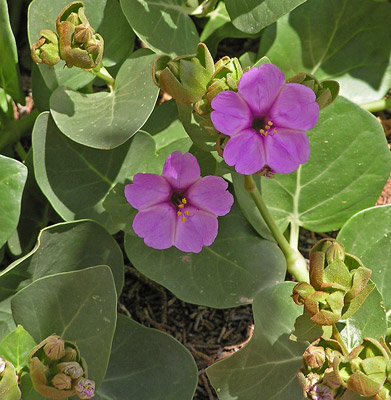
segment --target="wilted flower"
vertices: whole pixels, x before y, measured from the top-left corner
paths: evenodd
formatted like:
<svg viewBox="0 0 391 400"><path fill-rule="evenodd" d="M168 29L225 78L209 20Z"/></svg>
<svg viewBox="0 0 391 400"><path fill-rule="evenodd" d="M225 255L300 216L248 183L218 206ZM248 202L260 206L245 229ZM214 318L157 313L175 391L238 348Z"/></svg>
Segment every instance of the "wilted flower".
<svg viewBox="0 0 391 400"><path fill-rule="evenodd" d="M295 171L299 165L305 163L309 156L309 143L305 131L313 128L318 120L319 109L314 92L310 89L300 84L292 83L285 83L284 73L277 67L270 64L264 64L259 67L255 67L244 73L240 79L237 92L227 90L219 93L213 100L211 118L216 129L231 138L225 146L223 156L225 161L229 166L234 166L237 172L248 175L259 171L266 166L270 167L275 172L284 174Z"/></svg>
<svg viewBox="0 0 391 400"><path fill-rule="evenodd" d="M142 238L147 246L157 249L166 249L172 246L177 247L180 251L199 253L203 246L210 246L216 238L218 228L217 216L228 214L233 203L233 196L227 191L228 183L220 177L211 176L201 177L198 163L195 157L189 153L174 152L167 158L161 175L139 173L134 176L133 183L125 186L125 195L128 202L135 208L139 210L133 222L133 228L136 234Z"/></svg>

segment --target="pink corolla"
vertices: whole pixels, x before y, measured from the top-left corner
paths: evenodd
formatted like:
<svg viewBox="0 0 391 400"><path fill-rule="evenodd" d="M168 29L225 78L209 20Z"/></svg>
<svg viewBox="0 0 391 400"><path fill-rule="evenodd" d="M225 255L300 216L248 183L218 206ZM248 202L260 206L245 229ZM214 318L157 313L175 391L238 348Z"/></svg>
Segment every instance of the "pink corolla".
<svg viewBox="0 0 391 400"><path fill-rule="evenodd" d="M233 196L227 191L228 183L220 177L211 176L201 177L199 164L194 156L189 153L182 154L177 151L168 156L164 165L162 175L137 173L134 177L133 183L125 186L125 195L128 202L139 211L133 220L133 230L139 237L143 238L146 245L156 249L166 249L174 246L185 252L199 253L203 246L210 246L217 236L218 228L217 216L223 216L229 212L233 203Z"/></svg>
<svg viewBox="0 0 391 400"><path fill-rule="evenodd" d="M314 92L309 88L297 83L285 83L285 76L279 68L271 64L264 64L259 67L255 67L244 73L240 79L237 92L229 91L220 92L211 102L212 110L211 119L216 129L222 133L230 137L224 149L223 158L228 165L235 166L236 171L247 175L255 173L267 167L278 173L285 174L295 171L299 165L305 163L308 159L310 151L308 138L305 132L313 128L318 120L319 109Z"/></svg>

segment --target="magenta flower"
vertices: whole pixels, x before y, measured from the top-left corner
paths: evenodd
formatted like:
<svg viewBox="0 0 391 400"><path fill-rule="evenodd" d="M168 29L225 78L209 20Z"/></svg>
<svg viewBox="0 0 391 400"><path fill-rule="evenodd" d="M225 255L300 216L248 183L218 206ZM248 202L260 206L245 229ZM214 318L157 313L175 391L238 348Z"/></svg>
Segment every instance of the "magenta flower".
<svg viewBox="0 0 391 400"><path fill-rule="evenodd" d="M165 249L175 246L181 251L199 253L203 246L211 246L217 235L218 227L217 216L223 216L229 212L233 203L233 196L227 191L228 183L220 177L211 176L201 177L198 163L195 157L189 153L174 152L167 157L161 176L153 174L145 174L139 173L134 176L132 184L126 185L125 190L125 195L128 202L139 211L133 221L133 230L139 237L144 238L145 245L157 249Z"/></svg>
<svg viewBox="0 0 391 400"><path fill-rule="evenodd" d="M279 68L271 64L264 64L259 67L255 67L244 73L239 81L238 92L228 91L221 92L213 99L211 104L213 109L211 116L212 122L217 130L230 137L224 149L223 158L228 165L234 166L238 173L249 175L259 171L267 166L276 172L283 174L292 172L309 159L309 143L305 132L315 126L319 115L319 105L315 102L316 96L312 90L300 84L292 83L285 83L284 75Z"/></svg>

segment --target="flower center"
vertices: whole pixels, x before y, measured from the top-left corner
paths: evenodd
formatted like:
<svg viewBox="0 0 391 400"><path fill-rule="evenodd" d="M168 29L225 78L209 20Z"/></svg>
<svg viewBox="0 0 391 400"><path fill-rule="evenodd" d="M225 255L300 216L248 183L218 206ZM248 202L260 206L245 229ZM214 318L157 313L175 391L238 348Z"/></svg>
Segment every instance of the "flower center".
<svg viewBox="0 0 391 400"><path fill-rule="evenodd" d="M265 122L264 118L255 118L252 123L252 128L254 129L261 134L265 136L266 136L270 133L274 133L273 134L277 133L277 129L272 129L273 123L273 122L269 120L270 121Z"/></svg>
<svg viewBox="0 0 391 400"><path fill-rule="evenodd" d="M174 193L171 198L172 203L177 207L177 216L180 217L182 222L185 222L187 217L189 216L189 211L184 209L187 203L187 202L186 198Z"/></svg>

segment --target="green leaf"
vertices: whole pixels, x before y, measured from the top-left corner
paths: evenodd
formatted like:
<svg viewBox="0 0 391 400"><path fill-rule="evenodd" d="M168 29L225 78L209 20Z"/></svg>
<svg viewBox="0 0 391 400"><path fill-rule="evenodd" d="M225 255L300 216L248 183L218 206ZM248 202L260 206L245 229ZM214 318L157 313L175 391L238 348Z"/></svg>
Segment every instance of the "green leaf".
<svg viewBox="0 0 391 400"><path fill-rule="evenodd" d="M257 33L267 26L278 20L278 19L306 1L307 0L281 0L277 1L273 0L225 0L226 6L234 26L244 32L251 34Z"/></svg>
<svg viewBox="0 0 391 400"><path fill-rule="evenodd" d="M120 0L121 7L127 19L139 38L154 51L159 54L166 54L172 57L195 53L196 47L200 40L195 26L188 14L193 10L187 7L185 0Z"/></svg>
<svg viewBox="0 0 391 400"><path fill-rule="evenodd" d="M28 174L27 179L23 193L21 205L21 212L17 228L8 241L8 247L13 256L20 256L25 254L33 248L40 230L48 225L48 221L56 221L58 218L47 200L43 195L36 182L34 176L32 150L30 150L24 163L28 170Z"/></svg>
<svg viewBox="0 0 391 400"><path fill-rule="evenodd" d="M110 269L106 266L96 266L87 269L48 276L37 280L17 293L12 300L12 309L14 318L17 323L23 325L38 343L47 337L55 333L65 339L76 343L80 350L82 356L88 364L89 376L99 386L103 380L107 368L116 321L116 311L117 297L113 279Z"/></svg>
<svg viewBox="0 0 391 400"><path fill-rule="evenodd" d="M0 86L17 102L21 104L25 104L25 97L21 86L19 70L17 49L15 39L10 24L8 13L8 9L6 0L0 0L0 47L1 51L0 64Z"/></svg>
<svg viewBox="0 0 391 400"><path fill-rule="evenodd" d="M92 27L103 37L105 45L103 57L103 64L107 67L120 63L128 56L133 47L134 39L134 35L121 11L118 1L114 0L101 0L97 2L94 0L83 0L86 7L85 13ZM28 18L28 31L30 46L38 41L40 37L39 32L44 29L49 29L56 32L56 19L61 10L70 2L62 0L35 0L29 5ZM45 65L39 65L39 68L47 85L51 91L62 85L74 90L76 90L90 83L95 77L94 75L78 68L64 68L65 64L62 61L52 68Z"/></svg>
<svg viewBox="0 0 391 400"><path fill-rule="evenodd" d="M281 251L274 243L260 239L246 221L235 205L227 215L219 219L219 233L215 241L210 247L206 247L198 254L182 252L173 247L166 250L157 250L146 246L143 241L133 233L125 235L125 250L132 264L143 274L167 288L183 301L218 308L228 308L252 302L253 296L263 287L283 281L285 275L286 263Z"/></svg>
<svg viewBox="0 0 391 400"><path fill-rule="evenodd" d="M15 230L18 223L20 213L22 194L27 177L27 168L19 162L13 159L0 155L0 246L1 248Z"/></svg>
<svg viewBox="0 0 391 400"><path fill-rule="evenodd" d="M320 336L325 335L330 337L332 332L331 330L331 326L322 326L315 323L310 320L311 316L304 311L302 315L297 318L294 325L295 329L290 338L292 340L300 342L312 342L319 338Z"/></svg>
<svg viewBox="0 0 391 400"><path fill-rule="evenodd" d="M97 265L109 265L114 279L118 296L121 292L124 283L123 260L122 251L115 240L105 229L95 222L85 220L53 225L42 230L38 238L37 244L33 250L26 256L17 260L6 269L0 273L0 285L3 295L15 292L25 280L36 280L43 277L63 272L74 271Z"/></svg>
<svg viewBox="0 0 391 400"><path fill-rule="evenodd" d="M309 161L292 174L279 175L272 179L262 179L262 192L273 215L284 231L290 221L295 229L300 226L310 230L327 232L341 227L348 218L358 211L375 204L390 173L391 159L382 127L372 115L344 98L340 97L337 101L322 111L317 125L308 133L311 152ZM346 115L349 115L349 123L346 123Z"/></svg>
<svg viewBox="0 0 391 400"><path fill-rule="evenodd" d="M265 29L259 52L260 55L266 55L283 70L287 77L295 75L301 71L313 74L319 79L335 79L340 83L342 95L360 104L382 98L391 85L391 71L390 58L391 44L389 40L391 33L391 9L388 4L374 3L367 0L311 0L279 20L276 25Z"/></svg>
<svg viewBox="0 0 391 400"><path fill-rule="evenodd" d="M145 122L154 108L158 92L158 88L154 84L151 78L151 66L155 55L145 49L140 49L124 62L117 75L113 91L88 94L79 93L62 87L57 88L53 93L50 99L50 106L52 115L59 129L68 137L74 141L83 145L106 150L114 148L122 144L135 134Z"/></svg>
<svg viewBox="0 0 391 400"><path fill-rule="evenodd" d="M16 371L14 367L10 362L6 362L6 367L2 375L0 382L0 398L8 400L17 400L21 399L21 395L18 384L18 377Z"/></svg>
<svg viewBox="0 0 391 400"><path fill-rule="evenodd" d="M208 14L209 20L202 31L200 41L206 44L210 51L212 55L216 54L218 45L220 41L226 38L254 38L260 35L251 35L236 28L233 25L229 16L225 5L223 1L220 1L217 6L215 10L214 10Z"/></svg>
<svg viewBox="0 0 391 400"><path fill-rule="evenodd" d="M42 113L37 119L33 133L34 163L36 180L41 189L53 207L64 220L71 220L85 218L94 219L100 223L111 233L117 232L121 226L115 225L103 207L102 203L109 192L118 183L124 183L126 179L131 179L135 173L161 173L166 156L174 150L187 151L192 143L187 137L176 140L166 139L159 135L160 150L156 150L157 144L152 136L141 131L133 138L122 145L109 151L98 150L77 144L60 133L48 113ZM171 135L168 129L165 134Z"/></svg>
<svg viewBox="0 0 391 400"><path fill-rule="evenodd" d="M194 360L186 348L170 336L160 331L145 327L134 321L122 315L118 315L117 325L113 343L109 366L104 382L98 391L95 398L99 400L137 400L141 399L156 400L192 400L197 383L197 370Z"/></svg>
<svg viewBox="0 0 391 400"><path fill-rule="evenodd" d="M361 259L365 266L372 270L371 280L375 283L377 288L384 298L384 304L387 311L391 310L391 235L387 234L387 235L371 246L366 246L366 251L362 254Z"/></svg>
<svg viewBox="0 0 391 400"><path fill-rule="evenodd" d="M355 255L361 258L365 252L373 246L384 237L387 237L391 232L391 205L384 205L386 206L373 207L363 210L352 216L344 225L341 229L336 239L343 244L347 252Z"/></svg>
<svg viewBox="0 0 391 400"><path fill-rule="evenodd" d="M262 217L251 196L245 188L244 183L244 176L233 171L231 174L234 187L235 191L235 196L238 202L240 207L243 214L251 225L257 231L259 235L265 239L275 242L274 238ZM260 191L260 177L254 176L258 189Z"/></svg>
<svg viewBox="0 0 391 400"><path fill-rule="evenodd" d="M292 301L290 296L294 282L283 282L272 287L266 288L259 292L253 302L254 322L254 333L249 343L243 348L231 356L210 366L207 370L208 376L218 395L220 400L252 400L260 398L277 400L296 399L302 399L302 391L296 378L297 369L301 366L302 355L306 347L303 343L298 343L288 340L296 318L303 310Z"/></svg>
<svg viewBox="0 0 391 400"><path fill-rule="evenodd" d="M22 326L18 326L15 330L6 336L0 343L0 357L10 362L14 365L14 366L18 375L25 366L27 366L28 358L31 351L36 345L36 343L31 336Z"/></svg>
<svg viewBox="0 0 391 400"><path fill-rule="evenodd" d="M386 336L387 327L386 314L383 299L379 291L375 288L371 293L357 312L345 322L345 327L340 332L343 339L349 351L362 343L364 337L370 337L378 339L382 336Z"/></svg>

